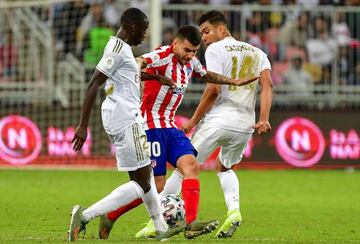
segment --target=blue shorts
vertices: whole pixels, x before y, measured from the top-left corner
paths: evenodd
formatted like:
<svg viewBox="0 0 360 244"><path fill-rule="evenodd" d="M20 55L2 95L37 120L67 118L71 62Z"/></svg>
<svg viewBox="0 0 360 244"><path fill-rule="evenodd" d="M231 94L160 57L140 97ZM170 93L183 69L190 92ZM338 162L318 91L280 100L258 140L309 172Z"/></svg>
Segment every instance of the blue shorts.
<svg viewBox="0 0 360 244"><path fill-rule="evenodd" d="M190 154L191 155L197 156L197 151L193 146L190 141L181 130L174 128L157 128L155 129L150 129L146 131L148 144L151 157L150 157L153 164L153 170L155 176L162 176L166 175L166 162L169 162L172 166L176 167L176 162L181 156Z"/></svg>

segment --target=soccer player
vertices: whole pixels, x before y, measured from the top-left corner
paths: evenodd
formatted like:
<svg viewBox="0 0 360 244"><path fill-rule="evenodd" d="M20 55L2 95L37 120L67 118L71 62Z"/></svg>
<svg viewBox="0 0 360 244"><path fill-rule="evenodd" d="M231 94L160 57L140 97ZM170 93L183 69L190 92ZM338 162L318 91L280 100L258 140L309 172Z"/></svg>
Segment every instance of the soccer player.
<svg viewBox="0 0 360 244"><path fill-rule="evenodd" d="M117 166L119 171L127 171L130 178L129 182L118 187L105 197L86 209L78 205L74 206L72 210L68 241L76 241L80 232L85 231L85 227L88 222L96 217L112 211L137 199L142 198L149 214L155 225L157 232L156 238L160 240L165 239L183 230L185 225L174 228L168 226L163 217L158 195L152 173L145 132L142 126L143 120L140 109L140 70L130 46L135 46L141 43L145 36L145 32L149 23L145 14L135 7L125 10L121 17L121 26L116 35L110 38L105 48L104 53L91 79L82 108L80 123L76 130L72 141L74 150L80 150L87 137L87 130L90 113L99 87L105 83L106 98L102 104L102 121L105 130L116 149Z"/></svg>
<svg viewBox="0 0 360 244"><path fill-rule="evenodd" d="M238 178L232 169L234 165L241 161L246 146L254 130L261 134L268 132L271 128L269 119L272 97L272 82L270 73L271 65L265 53L259 49L247 43L235 40L231 35L227 27L225 18L223 13L215 10L206 13L200 17L198 22L204 43L208 45L205 55L208 70L219 73L232 78L240 78L248 76L260 76L260 80L242 87L208 84L203 94L199 104L191 119L183 125L183 131L188 132L197 124L197 128L191 140L198 153L198 159L201 164L212 153L214 149L220 146L221 149L216 161L216 166L220 183L223 190L226 204L228 209L227 218L216 234L216 238L226 238L232 236L242 221L240 211ZM255 124L255 105L258 82L261 86L260 99L260 111L259 120Z"/></svg>
<svg viewBox="0 0 360 244"><path fill-rule="evenodd" d="M183 26L177 33L171 46L163 46L139 58L143 68L147 68L147 73L162 75L173 80L176 84L176 88L172 90L167 86L162 85L153 80L145 82L144 94L141 107L142 114L146 120L146 132L150 148L151 158L155 164L154 171L155 179L158 190L164 196L169 193L179 194L180 190L174 192L173 188L169 189L164 188L166 180L166 165L167 161L182 172L175 171L169 179L178 188L182 185L182 194L185 204L186 222L185 237L191 239L214 230L218 224L216 220L205 222L197 221L198 207L200 192L200 183L198 177L199 165L195 158L197 153L190 141L181 130L176 128L174 121L175 114L182 100L191 77L197 76L204 81L218 84L245 85L257 79L258 77L247 79L232 79L206 70L195 56L201 41L201 37L197 28L192 26ZM141 203L141 200L136 200L131 204L114 212L102 217L99 227L99 239L107 239L113 224L119 216ZM135 237L153 237L154 232L151 220L144 229L137 233Z"/></svg>

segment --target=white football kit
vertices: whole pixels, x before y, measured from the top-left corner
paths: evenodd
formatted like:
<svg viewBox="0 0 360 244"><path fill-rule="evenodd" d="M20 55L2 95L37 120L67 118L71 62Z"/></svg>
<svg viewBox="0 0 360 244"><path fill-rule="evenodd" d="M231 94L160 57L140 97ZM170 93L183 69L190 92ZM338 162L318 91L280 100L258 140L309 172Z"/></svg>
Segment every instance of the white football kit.
<svg viewBox="0 0 360 244"><path fill-rule="evenodd" d="M140 106L140 80L139 69L130 46L119 38L111 36L105 48L103 56L96 68L103 73L108 76L105 87L106 98L102 104L101 110L103 126L110 139L115 146L118 170L123 171L132 171L150 164L149 154L147 146L146 134L143 128L144 119L141 117Z"/></svg>
<svg viewBox="0 0 360 244"><path fill-rule="evenodd" d="M215 103L197 127L192 139L192 143L199 153L197 158L201 164L219 145L221 149L219 156L223 165L228 168L241 161L246 145L254 130L252 127L255 123L255 110L256 96L258 81L256 81L244 86L221 85L221 91L219 96ZM271 69L270 63L265 53L259 49L247 43L238 41L231 37L228 37L220 41L211 44L207 49L205 55L207 70L218 73L230 78L241 78L259 76L262 71L266 69Z"/></svg>

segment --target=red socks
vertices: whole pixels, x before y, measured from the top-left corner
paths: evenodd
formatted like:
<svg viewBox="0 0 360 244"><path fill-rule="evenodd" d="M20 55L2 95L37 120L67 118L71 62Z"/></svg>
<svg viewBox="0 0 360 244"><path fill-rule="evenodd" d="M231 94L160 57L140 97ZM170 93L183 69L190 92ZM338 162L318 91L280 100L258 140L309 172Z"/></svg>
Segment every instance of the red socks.
<svg viewBox="0 0 360 244"><path fill-rule="evenodd" d="M184 200L185 204L186 223L188 224L197 219L198 209L200 194L200 184L199 179L184 179L182 183L182 196Z"/></svg>
<svg viewBox="0 0 360 244"><path fill-rule="evenodd" d="M140 198L138 198L128 204L113 211L107 214L108 219L114 222L121 216L132 209L140 205L144 201Z"/></svg>
<svg viewBox="0 0 360 244"><path fill-rule="evenodd" d="M186 222L188 224L197 219L198 209L200 194L200 183L198 179L184 179L182 183L182 196L184 200L185 204ZM138 206L143 202L141 198L139 198L128 204L122 207L118 208L118 209L107 214L108 219L114 222L121 216L132 209Z"/></svg>

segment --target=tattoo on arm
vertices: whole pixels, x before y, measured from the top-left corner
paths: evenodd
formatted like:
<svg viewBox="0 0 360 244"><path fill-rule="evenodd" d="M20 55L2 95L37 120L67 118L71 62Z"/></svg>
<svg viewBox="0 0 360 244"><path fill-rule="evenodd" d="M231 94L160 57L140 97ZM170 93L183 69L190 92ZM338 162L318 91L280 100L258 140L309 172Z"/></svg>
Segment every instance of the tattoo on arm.
<svg viewBox="0 0 360 244"><path fill-rule="evenodd" d="M208 71L207 70L207 74L202 77L203 80L208 83L219 84L224 84L231 85L233 84L232 79L229 78L214 72Z"/></svg>

